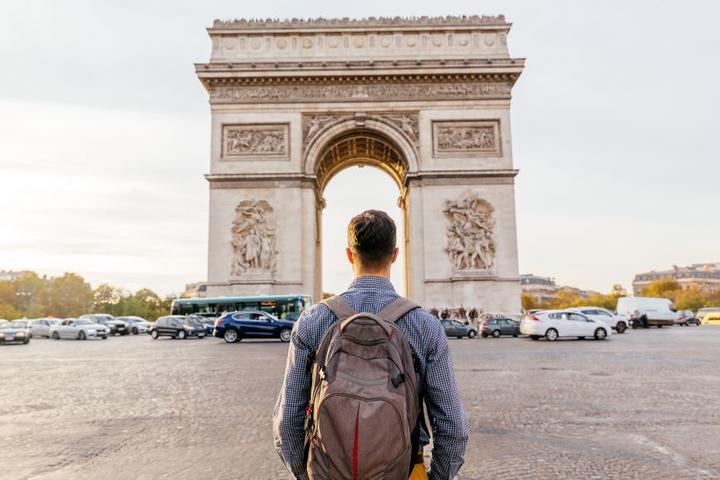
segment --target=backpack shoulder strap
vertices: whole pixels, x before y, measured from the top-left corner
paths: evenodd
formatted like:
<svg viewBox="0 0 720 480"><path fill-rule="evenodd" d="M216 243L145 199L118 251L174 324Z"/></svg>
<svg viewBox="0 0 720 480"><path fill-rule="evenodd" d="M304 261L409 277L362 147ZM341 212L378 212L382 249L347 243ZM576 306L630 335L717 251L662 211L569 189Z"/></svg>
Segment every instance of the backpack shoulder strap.
<svg viewBox="0 0 720 480"><path fill-rule="evenodd" d="M391 323L395 323L406 314L415 309L421 307L413 302L403 297L399 297L380 311L377 315L384 320Z"/></svg>
<svg viewBox="0 0 720 480"><path fill-rule="evenodd" d="M357 313L340 295L336 295L320 302L329 308L337 318L341 322Z"/></svg>

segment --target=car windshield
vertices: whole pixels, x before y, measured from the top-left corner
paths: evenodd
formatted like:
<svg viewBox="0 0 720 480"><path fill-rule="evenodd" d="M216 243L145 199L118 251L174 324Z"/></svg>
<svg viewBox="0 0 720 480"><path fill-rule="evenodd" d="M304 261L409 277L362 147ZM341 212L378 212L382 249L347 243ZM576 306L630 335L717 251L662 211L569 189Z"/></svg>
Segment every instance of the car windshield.
<svg viewBox="0 0 720 480"><path fill-rule="evenodd" d="M23 321L15 321L11 323L12 328L27 328L28 326L27 322Z"/></svg>
<svg viewBox="0 0 720 480"><path fill-rule="evenodd" d="M200 321L198 319L191 317L186 317L185 320L184 320L187 325L192 326L198 326L202 325Z"/></svg>
<svg viewBox="0 0 720 480"><path fill-rule="evenodd" d="M74 322L78 325L89 325L94 323L89 320L85 319L79 319Z"/></svg>

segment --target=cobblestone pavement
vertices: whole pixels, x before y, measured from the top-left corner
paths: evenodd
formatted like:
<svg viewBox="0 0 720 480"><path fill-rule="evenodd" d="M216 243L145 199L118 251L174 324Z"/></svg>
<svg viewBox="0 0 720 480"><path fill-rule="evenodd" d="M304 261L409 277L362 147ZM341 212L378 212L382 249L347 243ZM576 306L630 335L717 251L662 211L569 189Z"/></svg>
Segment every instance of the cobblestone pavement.
<svg viewBox="0 0 720 480"><path fill-rule="evenodd" d="M246 342L230 345L216 339L155 341L145 336L91 341L33 340L29 346L0 346L0 478L5 479L256 479L288 478L273 449L271 437L271 412L284 368L286 345L276 342ZM472 434L461 479L720 479L720 327L675 327L617 334L607 341L533 341L523 338L450 340L463 399L471 417Z"/></svg>

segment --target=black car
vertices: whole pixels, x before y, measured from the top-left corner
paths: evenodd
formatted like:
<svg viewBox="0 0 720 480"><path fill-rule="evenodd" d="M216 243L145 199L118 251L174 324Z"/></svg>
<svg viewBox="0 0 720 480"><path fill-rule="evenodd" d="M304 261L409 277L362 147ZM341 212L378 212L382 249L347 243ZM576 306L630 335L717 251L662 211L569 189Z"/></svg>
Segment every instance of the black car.
<svg viewBox="0 0 720 480"><path fill-rule="evenodd" d="M499 318L491 318L483 321L481 335L485 337L491 336L496 338L502 335L511 335L514 337L520 336L520 326L518 322L509 318L497 317Z"/></svg>
<svg viewBox="0 0 720 480"><path fill-rule="evenodd" d="M472 326L464 324L456 320L448 320L444 319L440 320L441 324L445 330L446 336L450 337L454 336L458 338L462 338L466 336L471 339L475 337L478 333L476 329Z"/></svg>
<svg viewBox="0 0 720 480"><path fill-rule="evenodd" d="M244 311L227 313L216 320L213 332L215 337L222 338L228 343L233 343L239 341L244 338L278 338L283 342L289 342L291 337L291 331L293 327L293 322L285 320L280 320L269 314L263 311Z"/></svg>
<svg viewBox="0 0 720 480"><path fill-rule="evenodd" d="M206 335L206 330L204 325L196 319L188 316L176 315L160 317L150 329L149 333L154 340L162 336L168 336L172 338L184 339L191 337L204 338Z"/></svg>
<svg viewBox="0 0 720 480"><path fill-rule="evenodd" d="M81 319L87 319L94 323L103 325L109 327L111 335L127 335L131 332L126 322L108 314L85 314L78 318Z"/></svg>

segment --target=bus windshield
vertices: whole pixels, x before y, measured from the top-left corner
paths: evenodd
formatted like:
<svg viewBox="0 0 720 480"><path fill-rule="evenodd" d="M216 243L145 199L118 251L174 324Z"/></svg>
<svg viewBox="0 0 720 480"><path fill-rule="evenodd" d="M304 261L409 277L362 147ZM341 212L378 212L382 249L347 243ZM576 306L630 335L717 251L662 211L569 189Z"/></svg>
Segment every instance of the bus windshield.
<svg viewBox="0 0 720 480"><path fill-rule="evenodd" d="M269 296L245 297L227 297L175 299L171 305L171 315L189 315L193 314L205 317L218 317L225 313L246 310L257 310L264 311L280 319L295 321L303 310L312 304L312 297L308 295L273 295Z"/></svg>

